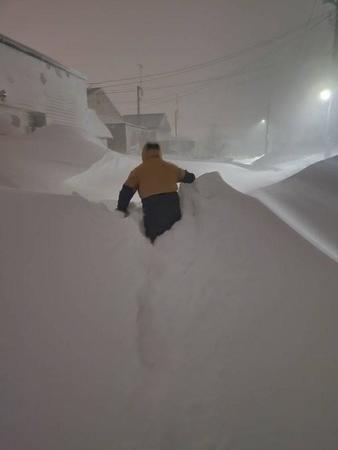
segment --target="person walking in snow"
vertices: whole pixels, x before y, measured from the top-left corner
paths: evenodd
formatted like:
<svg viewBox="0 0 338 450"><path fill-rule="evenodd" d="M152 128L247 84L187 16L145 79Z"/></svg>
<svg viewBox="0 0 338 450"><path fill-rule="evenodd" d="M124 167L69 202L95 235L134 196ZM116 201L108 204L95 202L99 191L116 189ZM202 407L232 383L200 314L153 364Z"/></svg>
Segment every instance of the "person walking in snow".
<svg viewBox="0 0 338 450"><path fill-rule="evenodd" d="M179 197L177 191L177 183L193 183L195 180L195 175L172 164L163 160L160 147L158 143L147 143L144 147L142 153L143 162L131 172L128 178L120 191L117 208L120 211L127 213L129 204L137 189L142 201L144 218L145 234L153 243L157 237L172 227L174 223L181 219L181 211Z"/></svg>

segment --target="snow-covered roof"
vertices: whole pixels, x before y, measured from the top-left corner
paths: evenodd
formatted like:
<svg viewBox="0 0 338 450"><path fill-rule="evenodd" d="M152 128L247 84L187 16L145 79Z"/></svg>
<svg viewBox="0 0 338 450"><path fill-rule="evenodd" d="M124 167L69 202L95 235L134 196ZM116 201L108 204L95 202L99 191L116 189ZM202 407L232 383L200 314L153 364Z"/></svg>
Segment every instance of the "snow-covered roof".
<svg viewBox="0 0 338 450"><path fill-rule="evenodd" d="M0 43L26 54L32 57L40 60L45 62L66 72L84 80L87 80L87 77L83 74L79 72L74 69L67 67L55 60L17 41L13 40L13 39L2 34L0 34Z"/></svg>
<svg viewBox="0 0 338 450"><path fill-rule="evenodd" d="M102 88L98 87L88 88L87 90L88 104L89 108L94 109L99 117L105 124L120 123L124 122L124 121L118 110L115 106L112 101Z"/></svg>
<svg viewBox="0 0 338 450"><path fill-rule="evenodd" d="M124 115L123 117L126 122L132 123L136 125L140 125L153 130L159 130L169 132L171 131L171 128L165 113L151 113L149 114L142 114L138 115L136 114L132 114Z"/></svg>
<svg viewBox="0 0 338 450"><path fill-rule="evenodd" d="M100 119L95 111L89 108L88 108L87 112L86 129L93 135L100 138L112 138L112 134L111 133L104 123Z"/></svg>
<svg viewBox="0 0 338 450"><path fill-rule="evenodd" d="M132 123L127 122L123 120L121 121L112 122L105 124L108 126L106 127L114 126L123 125L127 127L135 128L140 130L144 130L148 131L148 129L144 126Z"/></svg>

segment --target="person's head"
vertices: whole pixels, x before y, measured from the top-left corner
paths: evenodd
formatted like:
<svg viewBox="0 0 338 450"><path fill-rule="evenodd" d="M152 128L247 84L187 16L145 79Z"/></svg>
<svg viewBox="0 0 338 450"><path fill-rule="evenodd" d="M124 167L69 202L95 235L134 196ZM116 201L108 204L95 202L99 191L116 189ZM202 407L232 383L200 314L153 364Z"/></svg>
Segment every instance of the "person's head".
<svg viewBox="0 0 338 450"><path fill-rule="evenodd" d="M155 142L147 142L144 146L142 152L142 157L143 161L148 160L146 159L152 158L161 157L161 149L159 144Z"/></svg>

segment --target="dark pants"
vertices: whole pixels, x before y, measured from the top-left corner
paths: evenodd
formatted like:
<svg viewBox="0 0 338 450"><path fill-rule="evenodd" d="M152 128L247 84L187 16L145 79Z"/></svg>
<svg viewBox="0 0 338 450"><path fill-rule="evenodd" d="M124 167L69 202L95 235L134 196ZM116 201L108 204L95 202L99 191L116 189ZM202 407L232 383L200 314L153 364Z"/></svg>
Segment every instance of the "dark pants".
<svg viewBox="0 0 338 450"><path fill-rule="evenodd" d="M142 200L143 210L144 216L145 234L152 242L160 235L171 228L173 224L181 219L181 211L179 197L176 191L171 193L165 193L153 195Z"/></svg>

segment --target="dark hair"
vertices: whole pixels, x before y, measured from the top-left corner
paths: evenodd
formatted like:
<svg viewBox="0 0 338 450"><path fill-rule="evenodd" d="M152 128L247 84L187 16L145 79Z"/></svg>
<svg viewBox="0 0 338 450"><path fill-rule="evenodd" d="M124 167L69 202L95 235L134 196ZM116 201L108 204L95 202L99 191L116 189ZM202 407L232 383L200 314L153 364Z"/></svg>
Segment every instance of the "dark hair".
<svg viewBox="0 0 338 450"><path fill-rule="evenodd" d="M144 147L144 150L156 150L160 151L160 145L158 143L154 142L147 142Z"/></svg>

